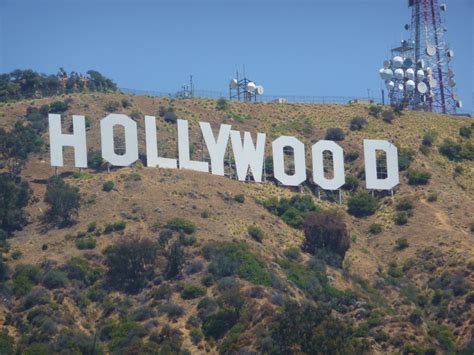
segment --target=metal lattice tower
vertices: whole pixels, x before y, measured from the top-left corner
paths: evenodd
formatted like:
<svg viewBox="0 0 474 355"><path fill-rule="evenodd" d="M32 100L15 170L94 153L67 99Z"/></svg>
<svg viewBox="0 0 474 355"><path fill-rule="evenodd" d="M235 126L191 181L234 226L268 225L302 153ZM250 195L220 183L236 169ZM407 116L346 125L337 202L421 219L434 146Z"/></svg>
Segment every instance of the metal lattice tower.
<svg viewBox="0 0 474 355"><path fill-rule="evenodd" d="M450 66L450 62L454 55L454 51L450 49L444 38L446 30L440 14L448 9L444 3L440 5L438 0L408 0L408 5L412 11L411 25L405 25L405 30L411 30L411 39L402 41L402 46L392 49L392 60L384 62L384 69L380 69L380 75L385 81L391 104L400 105L405 105L413 109L445 114L455 114L457 108L461 108L462 104L454 90L456 83L454 79L454 73Z"/></svg>

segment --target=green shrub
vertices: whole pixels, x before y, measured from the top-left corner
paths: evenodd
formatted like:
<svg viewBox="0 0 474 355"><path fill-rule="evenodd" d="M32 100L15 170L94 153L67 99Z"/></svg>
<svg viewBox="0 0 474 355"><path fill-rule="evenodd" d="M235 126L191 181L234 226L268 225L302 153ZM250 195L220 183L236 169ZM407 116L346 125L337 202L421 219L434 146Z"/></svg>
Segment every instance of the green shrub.
<svg viewBox="0 0 474 355"><path fill-rule="evenodd" d="M187 234L192 234L195 232L196 228L194 224L190 221L183 218L176 217L168 221L166 227L170 229L171 230L178 231Z"/></svg>
<svg viewBox="0 0 474 355"><path fill-rule="evenodd" d="M403 225L407 224L409 215L408 214L406 211L401 211L396 213L394 220L397 225Z"/></svg>
<svg viewBox="0 0 474 355"><path fill-rule="evenodd" d="M408 171L407 175L408 179L408 183L411 185L424 185L428 184L431 177L431 173L411 170L412 171Z"/></svg>
<svg viewBox="0 0 474 355"><path fill-rule="evenodd" d="M46 215L49 221L61 224L62 225L70 223L72 219L73 214L75 214L79 208L80 204L80 196L78 187L73 187L69 185L59 176L54 176L49 179L46 192L44 199L45 201L50 207Z"/></svg>
<svg viewBox="0 0 474 355"><path fill-rule="evenodd" d="M402 197L404 198L399 199L396 204L396 210L401 211L409 211L413 209L413 201L411 198L407 197Z"/></svg>
<svg viewBox="0 0 474 355"><path fill-rule="evenodd" d="M288 258L290 261L294 261L296 262L301 260L301 255L300 248L296 247L292 247L285 249L283 253L287 259Z"/></svg>
<svg viewBox="0 0 474 355"><path fill-rule="evenodd" d="M304 217L303 213L297 209L293 207L289 207L281 216L281 219L286 223L292 227L296 228L300 228L302 224Z"/></svg>
<svg viewBox="0 0 474 355"><path fill-rule="evenodd" d="M382 114L382 118L384 122L391 123L395 118L395 114L393 110L389 109L390 110L385 110Z"/></svg>
<svg viewBox="0 0 474 355"><path fill-rule="evenodd" d="M165 303L159 306L159 308L161 312L165 313L168 317L172 319L176 319L180 317L185 313L183 308L180 306L176 304L170 303Z"/></svg>
<svg viewBox="0 0 474 355"><path fill-rule="evenodd" d="M184 258L185 258L183 249L180 241L178 240L173 243L170 248L167 265L165 272L166 278L169 279L176 277L180 274L184 263Z"/></svg>
<svg viewBox="0 0 474 355"><path fill-rule="evenodd" d="M388 275L394 278L398 278L403 276L403 271L395 262L391 262L390 264L389 262L389 266L387 271Z"/></svg>
<svg viewBox="0 0 474 355"><path fill-rule="evenodd" d="M104 108L107 112L113 113L118 111L120 108L121 104L119 102L115 101L111 101L107 103Z"/></svg>
<svg viewBox="0 0 474 355"><path fill-rule="evenodd" d="M66 272L69 279L79 281L86 286L92 285L102 277L103 272L100 268L92 266L86 259L78 257L71 257L66 263L63 269Z"/></svg>
<svg viewBox="0 0 474 355"><path fill-rule="evenodd" d="M438 198L438 193L436 192L430 192L427 197L427 201L430 202L436 202Z"/></svg>
<svg viewBox="0 0 474 355"><path fill-rule="evenodd" d="M369 226L369 233L374 234L380 234L382 232L383 228L381 224L374 223Z"/></svg>
<svg viewBox="0 0 474 355"><path fill-rule="evenodd" d="M369 114L370 115L376 118L378 118L380 114L382 111L382 107L380 106L375 105L371 105L368 110Z"/></svg>
<svg viewBox="0 0 474 355"><path fill-rule="evenodd" d="M356 151L349 151L345 157L345 158L348 162L352 162L358 159L359 157L359 153Z"/></svg>
<svg viewBox="0 0 474 355"><path fill-rule="evenodd" d="M467 127L461 127L459 130L459 135L464 138L470 138L472 133L472 132L471 128Z"/></svg>
<svg viewBox="0 0 474 355"><path fill-rule="evenodd" d="M370 194L366 192L359 192L349 198L348 203L348 213L356 217L363 217L368 216L374 214L378 207L377 199Z"/></svg>
<svg viewBox="0 0 474 355"><path fill-rule="evenodd" d="M175 112L173 111L168 110L164 115L163 117L164 117L165 122L172 124L176 124L178 118Z"/></svg>
<svg viewBox="0 0 474 355"><path fill-rule="evenodd" d="M357 131L361 130L368 124L367 120L363 117L355 117L351 120L350 125L350 129L353 131Z"/></svg>
<svg viewBox="0 0 474 355"><path fill-rule="evenodd" d="M452 352L456 349L455 343L455 339L450 329L445 325L432 324L429 328L429 334L435 337L444 351Z"/></svg>
<svg viewBox="0 0 474 355"><path fill-rule="evenodd" d="M422 145L427 146L432 146L432 145L437 137L438 136L437 132L431 130L426 133L425 134L422 141Z"/></svg>
<svg viewBox="0 0 474 355"><path fill-rule="evenodd" d="M398 238L396 241L396 247L398 250L402 250L408 247L409 246L409 242L408 242L407 238Z"/></svg>
<svg viewBox="0 0 474 355"><path fill-rule="evenodd" d="M214 242L206 244L203 249L203 253L206 259L210 261L208 268L208 272L219 279L223 277L236 275L246 280L255 284L266 285L270 285L271 281L270 275L265 267L265 262L258 256L250 252L248 245L244 243Z"/></svg>
<svg viewBox="0 0 474 355"><path fill-rule="evenodd" d="M87 227L87 231L88 233L92 233L92 232L96 231L97 227L97 223L94 221L95 222L90 222Z"/></svg>
<svg viewBox="0 0 474 355"><path fill-rule="evenodd" d="M21 229L26 224L27 220L23 210L28 204L32 195L32 191L27 183L22 181L18 182L6 175L0 175L0 230L2 242L5 242L8 233ZM3 158L0 152L0 160ZM0 143L2 139L0 134Z"/></svg>
<svg viewBox="0 0 474 355"><path fill-rule="evenodd" d="M328 140L337 141L341 141L345 139L345 135L342 129L340 128L330 128L326 130L326 132L325 139Z"/></svg>
<svg viewBox="0 0 474 355"><path fill-rule="evenodd" d="M357 190L359 186L359 182L357 178L357 177L350 175L346 177L346 181L342 188L345 190L351 191L355 191Z"/></svg>
<svg viewBox="0 0 474 355"><path fill-rule="evenodd" d="M303 223L303 227L305 238L304 242L302 246L303 251L307 252L314 255L318 249L337 254L343 259L350 246L350 240L345 223L343 222L341 218L332 213L322 212L318 213L312 213L307 215Z"/></svg>
<svg viewBox="0 0 474 355"><path fill-rule="evenodd" d="M193 299L201 297L206 295L207 291L206 288L195 285L184 285L183 289L181 292L181 297L185 300Z"/></svg>
<svg viewBox="0 0 474 355"><path fill-rule="evenodd" d="M7 332L5 331L1 331L0 334L0 354L5 355L11 355L15 354L15 342L13 337L9 336Z"/></svg>
<svg viewBox="0 0 474 355"><path fill-rule="evenodd" d="M132 106L132 103L127 99L125 98L121 100L121 104L123 108L128 108Z"/></svg>
<svg viewBox="0 0 474 355"><path fill-rule="evenodd" d="M245 196L242 194L237 194L239 195L235 195L234 198L235 201L240 203L244 203L245 199Z"/></svg>
<svg viewBox="0 0 474 355"><path fill-rule="evenodd" d="M77 238L75 242L76 247L81 250L92 249L94 249L96 246L96 239L90 236L86 236L88 237Z"/></svg>
<svg viewBox="0 0 474 355"><path fill-rule="evenodd" d="M33 306L40 305L49 304L51 301L51 293L47 290L46 289L41 287L37 287L29 292L25 297L22 304L22 309L25 310L32 308Z"/></svg>
<svg viewBox="0 0 474 355"><path fill-rule="evenodd" d="M67 102L61 101L55 101L49 105L49 113L62 113L68 110L69 108L69 106Z"/></svg>
<svg viewBox="0 0 474 355"><path fill-rule="evenodd" d="M108 268L107 274L109 283L118 288L131 293L136 293L145 285L146 281L154 275L154 268L158 251L157 244L149 239L141 239L134 237L124 239L113 245L108 247L104 252L106 259L106 264Z"/></svg>
<svg viewBox="0 0 474 355"><path fill-rule="evenodd" d="M474 146L471 142L467 142L463 144L455 142L447 138L439 148L440 153L445 156L450 160L454 161L469 160L474 160Z"/></svg>
<svg viewBox="0 0 474 355"><path fill-rule="evenodd" d="M414 153L412 150L408 149L399 149L398 152L398 160L399 170L402 171L407 170L413 161Z"/></svg>
<svg viewBox="0 0 474 355"><path fill-rule="evenodd" d="M49 289L62 288L66 286L68 279L66 273L56 269L50 269L44 276L42 282L43 285Z"/></svg>
<svg viewBox="0 0 474 355"><path fill-rule="evenodd" d="M263 241L264 233L262 229L256 226L252 225L248 227L247 231L249 236L256 241L260 243Z"/></svg>
<svg viewBox="0 0 474 355"><path fill-rule="evenodd" d="M15 267L14 273L12 277L13 285L13 291L15 295L19 296L23 296L27 294L32 290L33 286L39 282L40 276L40 269L33 265L24 264L20 264Z"/></svg>
<svg viewBox="0 0 474 355"><path fill-rule="evenodd" d="M23 255L21 251L17 250L16 250L12 252L11 256L13 260L17 260L21 258L22 254Z"/></svg>
<svg viewBox="0 0 474 355"><path fill-rule="evenodd" d="M222 111L227 111L229 109L229 105L228 101L224 98L220 98L219 100L218 98L216 105L216 109Z"/></svg>
<svg viewBox="0 0 474 355"><path fill-rule="evenodd" d="M203 336L203 334L200 328L194 327L192 329L191 327L190 334L191 340L194 345L197 345L202 340Z"/></svg>
<svg viewBox="0 0 474 355"><path fill-rule="evenodd" d="M126 227L126 222L124 221L117 221L117 222L106 224L104 228L104 233L108 234L114 232L123 231Z"/></svg>
<svg viewBox="0 0 474 355"><path fill-rule="evenodd" d="M107 192L111 191L114 187L114 182L112 181L107 181L103 183L102 189Z"/></svg>
<svg viewBox="0 0 474 355"><path fill-rule="evenodd" d="M204 320L202 328L204 333L207 337L211 337L215 339L219 339L223 337L227 331L231 329L239 320L239 313L236 309L219 308L216 312L212 313Z"/></svg>

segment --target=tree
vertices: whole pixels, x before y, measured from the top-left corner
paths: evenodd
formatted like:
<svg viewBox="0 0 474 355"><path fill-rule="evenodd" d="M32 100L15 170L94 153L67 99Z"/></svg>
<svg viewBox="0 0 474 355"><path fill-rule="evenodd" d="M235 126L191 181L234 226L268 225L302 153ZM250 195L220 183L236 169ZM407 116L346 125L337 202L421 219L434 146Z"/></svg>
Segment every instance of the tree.
<svg viewBox="0 0 474 355"><path fill-rule="evenodd" d="M367 120L363 117L355 117L351 120L350 125L350 129L353 131L357 131L362 129L368 124Z"/></svg>
<svg viewBox="0 0 474 355"><path fill-rule="evenodd" d="M180 274L182 267L184 263L184 253L180 242L177 240L171 245L168 257L168 261L165 273L167 279L173 278Z"/></svg>
<svg viewBox="0 0 474 355"><path fill-rule="evenodd" d="M303 223L303 227L305 238L302 249L307 252L314 255L318 249L337 254L344 258L346 252L350 246L350 240L345 223L336 214L325 212L318 213L311 213L307 215Z"/></svg>
<svg viewBox="0 0 474 355"><path fill-rule="evenodd" d="M8 176L4 175L0 175L0 230L3 230L9 233L22 228L26 223L26 218L23 210L28 204L30 200L32 192L27 182L15 182L15 180Z"/></svg>
<svg viewBox="0 0 474 355"><path fill-rule="evenodd" d="M108 268L107 274L109 282L115 288L124 290L131 293L136 293L144 287L146 281L153 276L156 258L158 251L158 244L149 239L133 237L125 239L107 248L104 252L106 259L106 264Z"/></svg>
<svg viewBox="0 0 474 355"><path fill-rule="evenodd" d="M12 131L8 132L1 128L0 129L0 159L4 161L12 177L17 176L26 162L30 153L39 152L42 146L43 142L41 138L33 128L25 124L25 122L20 120L16 122Z"/></svg>
<svg viewBox="0 0 474 355"><path fill-rule="evenodd" d="M62 225L70 223L74 214L76 213L80 206L80 197L79 188L70 186L59 176L54 176L49 179L44 201L51 206L46 215L49 221Z"/></svg>
<svg viewBox="0 0 474 355"><path fill-rule="evenodd" d="M326 130L326 134L325 138L326 140L341 141L345 139L345 135L342 129L340 128L330 128Z"/></svg>

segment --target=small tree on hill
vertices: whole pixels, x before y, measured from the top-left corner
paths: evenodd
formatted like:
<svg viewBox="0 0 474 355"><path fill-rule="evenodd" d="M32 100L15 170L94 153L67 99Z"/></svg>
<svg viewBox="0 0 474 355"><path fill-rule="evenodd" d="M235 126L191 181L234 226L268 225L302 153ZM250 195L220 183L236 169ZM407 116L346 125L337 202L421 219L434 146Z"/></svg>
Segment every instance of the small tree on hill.
<svg viewBox="0 0 474 355"><path fill-rule="evenodd" d="M180 242L177 240L172 244L170 248L166 270L166 278L169 279L173 278L180 274L182 267L184 263L184 253Z"/></svg>
<svg viewBox="0 0 474 355"><path fill-rule="evenodd" d="M50 177L48 184L44 200L50 207L46 215L49 221L63 225L70 223L74 214L76 213L80 206L80 197L79 188L70 186L59 176Z"/></svg>
<svg viewBox="0 0 474 355"><path fill-rule="evenodd" d="M26 182L15 183L15 180L6 175L0 175L0 233L2 229L7 232L12 232L21 229L26 222L26 218L22 209L27 206L30 200L31 194L31 190Z"/></svg>
<svg viewBox="0 0 474 355"><path fill-rule="evenodd" d="M158 244L148 239L128 238L122 240L116 244L107 248L104 253L106 257L106 263L108 267L108 271L107 275L110 283L115 288L121 289L131 293L137 293L145 284L146 280L150 278L153 274L156 259L158 251Z"/></svg>
<svg viewBox="0 0 474 355"><path fill-rule="evenodd" d="M305 236L305 240L302 246L302 249L307 252L314 255L318 249L337 254L344 258L346 252L350 246L350 240L345 223L339 217L334 214L326 212L322 212L320 213L311 213L307 215L303 223L303 227Z"/></svg>
<svg viewBox="0 0 474 355"><path fill-rule="evenodd" d="M366 192L359 192L352 196L348 201L348 212L352 215L356 217L363 217L368 216L374 214L378 206L377 199L370 194Z"/></svg>

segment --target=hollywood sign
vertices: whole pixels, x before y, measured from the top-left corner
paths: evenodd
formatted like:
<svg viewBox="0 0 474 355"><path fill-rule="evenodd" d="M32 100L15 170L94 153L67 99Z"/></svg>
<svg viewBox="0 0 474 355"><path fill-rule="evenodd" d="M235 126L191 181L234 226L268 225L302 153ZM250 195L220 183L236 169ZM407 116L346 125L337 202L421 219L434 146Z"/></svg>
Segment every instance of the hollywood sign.
<svg viewBox="0 0 474 355"><path fill-rule="evenodd" d="M190 153L188 120L177 120L178 150L178 159L160 157L158 151L156 120L154 116L145 116L145 122L147 166L174 169L178 168L210 173L224 177L224 158L230 138L238 180L245 181L250 170L256 183L262 181L266 135L257 132L255 144L249 131L244 133L243 141L239 131L232 130L231 125L221 124L216 138L209 123L199 122L200 129L210 157L210 162L191 160ZM100 121L102 158L113 166L129 166L139 159L138 144L137 123L124 114L110 114ZM398 156L397 147L388 141L363 139L364 153L366 189L389 190L399 184ZM280 136L271 143L272 148L274 177L283 185L297 186L307 180L305 146L299 139L289 136ZM51 165L57 167L64 166L63 147L72 147L74 151L75 168L87 168L87 146L85 117L73 115L73 134L63 134L61 126L61 115L49 114L49 130ZM311 146L312 177L315 184L326 190L337 190L345 184L344 151L335 141L321 140ZM114 126L122 126L124 131L125 154L115 153ZM382 179L377 176L377 151L384 151L386 160L386 177ZM288 174L285 170L285 155L283 150L288 147L293 149L294 173ZM333 176L329 178L324 174L324 154L327 150L332 154Z"/></svg>

